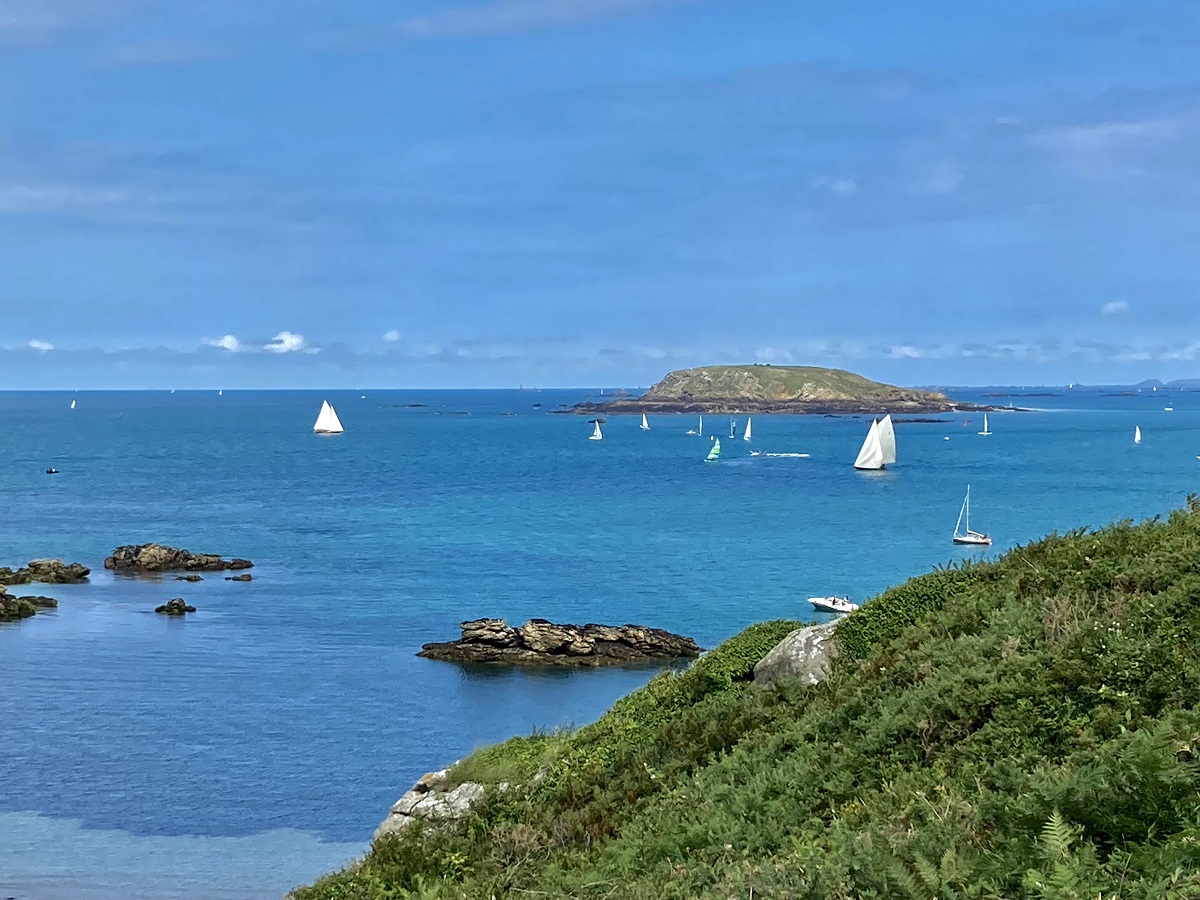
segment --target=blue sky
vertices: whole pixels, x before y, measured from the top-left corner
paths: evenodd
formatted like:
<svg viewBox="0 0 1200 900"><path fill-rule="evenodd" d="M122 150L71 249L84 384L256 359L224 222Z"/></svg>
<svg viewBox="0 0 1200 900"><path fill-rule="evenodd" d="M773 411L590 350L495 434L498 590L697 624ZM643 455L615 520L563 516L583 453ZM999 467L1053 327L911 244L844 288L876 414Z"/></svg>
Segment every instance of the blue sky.
<svg viewBox="0 0 1200 900"><path fill-rule="evenodd" d="M939 2L810 4L775 0L0 0L0 387L386 387L649 384L670 368L716 362L758 361L839 366L902 384L1092 382L1200 376L1200 6L1192 2Z"/></svg>

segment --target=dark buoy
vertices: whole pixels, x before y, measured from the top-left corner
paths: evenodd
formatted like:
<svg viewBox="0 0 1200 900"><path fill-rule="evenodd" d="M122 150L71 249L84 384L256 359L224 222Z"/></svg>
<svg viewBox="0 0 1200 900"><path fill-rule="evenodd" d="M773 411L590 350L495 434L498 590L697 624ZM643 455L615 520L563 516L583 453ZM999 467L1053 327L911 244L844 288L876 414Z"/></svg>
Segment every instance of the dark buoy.
<svg viewBox="0 0 1200 900"><path fill-rule="evenodd" d="M50 467L45 470L45 473L51 475L60 473L56 468Z"/></svg>

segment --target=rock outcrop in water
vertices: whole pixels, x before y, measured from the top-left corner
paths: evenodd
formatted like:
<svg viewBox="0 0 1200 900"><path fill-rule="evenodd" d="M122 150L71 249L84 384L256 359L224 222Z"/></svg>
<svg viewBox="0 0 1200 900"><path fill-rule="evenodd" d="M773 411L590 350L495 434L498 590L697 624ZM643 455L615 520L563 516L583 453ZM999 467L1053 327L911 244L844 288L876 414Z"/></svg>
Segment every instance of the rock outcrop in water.
<svg viewBox="0 0 1200 900"><path fill-rule="evenodd" d="M162 605L155 608L155 613L171 616L182 616L188 613L196 612L196 608L187 604L182 598L175 598Z"/></svg>
<svg viewBox="0 0 1200 900"><path fill-rule="evenodd" d="M40 609L56 608L58 604L54 598L39 596L16 597L8 595L5 587L0 586L0 621L8 621L31 617Z"/></svg>
<svg viewBox="0 0 1200 900"><path fill-rule="evenodd" d="M104 564L106 569L134 573L143 572L192 571L215 571L249 569L254 565L250 560L236 558L228 560L214 554L193 553L187 550L152 543L140 545L127 545L116 548Z"/></svg>
<svg viewBox="0 0 1200 900"><path fill-rule="evenodd" d="M546 665L588 667L629 664L659 660L697 657L702 650L693 639L658 629L632 625L619 626L555 624L543 619L533 619L519 628L510 628L503 619L484 618L460 623L462 637L457 641L424 644L418 656L452 662L539 666Z"/></svg>
<svg viewBox="0 0 1200 900"><path fill-rule="evenodd" d="M61 559L37 559L30 561L27 565L14 570L9 567L0 567L0 585L8 585L27 584L35 582L51 584L75 584L87 581L91 569L79 563L64 564Z"/></svg>

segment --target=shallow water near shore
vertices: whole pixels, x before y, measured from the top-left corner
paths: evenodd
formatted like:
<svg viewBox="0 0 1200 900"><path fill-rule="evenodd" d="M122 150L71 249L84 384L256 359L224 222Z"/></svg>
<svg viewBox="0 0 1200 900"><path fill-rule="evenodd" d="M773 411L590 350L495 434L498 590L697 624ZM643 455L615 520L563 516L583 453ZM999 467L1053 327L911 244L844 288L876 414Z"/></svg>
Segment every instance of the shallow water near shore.
<svg viewBox="0 0 1200 900"><path fill-rule="evenodd" d="M414 657L422 642L455 638L459 620L481 616L647 624L689 634L708 647L763 618L819 620L804 600L833 592L861 599L943 562L994 552L953 547L950 537L968 481L972 492L972 527L993 533L997 551L1052 531L1168 512L1200 482L1200 393L1072 394L1029 401L1045 411L990 415L993 436L978 437L978 415L898 426L899 464L884 474L859 474L850 467L868 423L855 418L755 417L753 447L811 458L752 458L721 416L705 419L723 435L722 461L706 465L707 439L686 436L692 417L652 416L649 433L632 417L611 418L599 443L583 419L545 411L584 398L581 392L244 392L0 394L7 432L0 486L8 514L0 524L1 566L53 555L93 567L90 585L12 588L59 598L59 609L1 628L0 897L166 900L272 898L361 852L393 801L423 772L442 767L478 745L541 727L587 722L651 676L651 669L555 672L468 670ZM116 577L101 567L115 545L151 540L256 560L250 583ZM324 395L333 402L348 432L319 438L309 430ZM154 615L153 607L180 596L199 609L183 622Z"/></svg>

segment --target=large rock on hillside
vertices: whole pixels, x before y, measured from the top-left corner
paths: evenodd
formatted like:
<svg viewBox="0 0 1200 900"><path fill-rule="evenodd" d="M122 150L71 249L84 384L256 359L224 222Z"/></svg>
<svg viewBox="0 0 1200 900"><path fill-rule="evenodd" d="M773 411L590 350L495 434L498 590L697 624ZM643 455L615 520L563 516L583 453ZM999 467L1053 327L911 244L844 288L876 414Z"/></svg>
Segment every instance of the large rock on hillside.
<svg viewBox="0 0 1200 900"><path fill-rule="evenodd" d="M60 559L37 559L31 561L26 565L14 571L9 567L0 567L0 585L26 584L35 582L53 584L73 584L87 581L91 569L79 563L66 564Z"/></svg>
<svg viewBox="0 0 1200 900"><path fill-rule="evenodd" d="M375 839L402 831L416 821L452 821L465 815L487 792L482 784L468 782L452 787L445 783L448 770L442 770L424 776L392 806L389 816L380 825L374 834ZM504 790L507 785L501 785L499 789Z"/></svg>
<svg viewBox="0 0 1200 900"><path fill-rule="evenodd" d="M106 569L129 572L204 571L238 570L251 568L253 564L250 560L235 558L229 561L215 554L193 553L187 550L152 543L140 545L127 545L116 548L104 563Z"/></svg>
<svg viewBox="0 0 1200 900"><path fill-rule="evenodd" d="M479 619L461 623L461 639L449 642L424 644L419 656L460 663L485 663L534 666L551 665L589 667L626 664L665 659L690 658L698 656L701 650L692 638L657 629L633 625L616 626L556 624L543 619L533 619L519 628L511 628L501 619Z"/></svg>
<svg viewBox="0 0 1200 900"><path fill-rule="evenodd" d="M753 680L755 684L768 685L785 678L795 678L807 684L817 684L827 676L832 659L836 656L836 645L833 639L839 619L832 622L802 628L792 632L771 650L753 669Z"/></svg>

